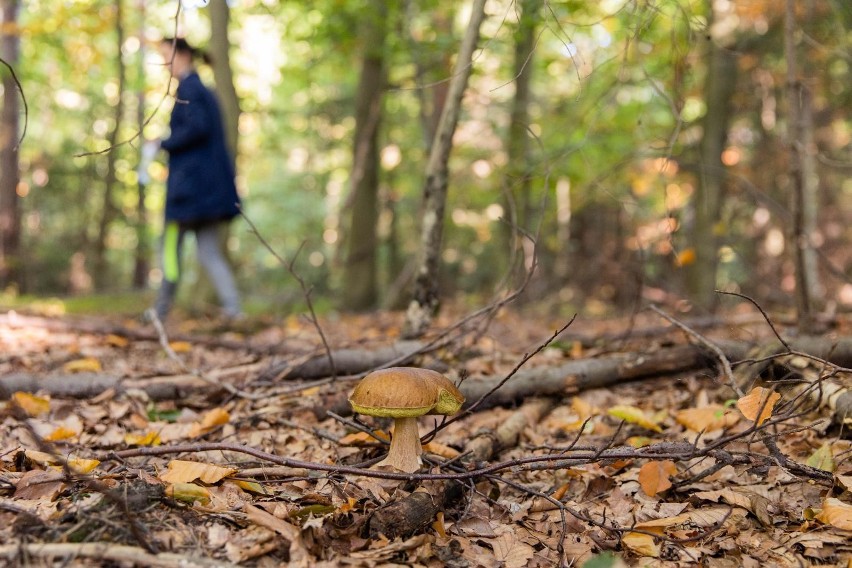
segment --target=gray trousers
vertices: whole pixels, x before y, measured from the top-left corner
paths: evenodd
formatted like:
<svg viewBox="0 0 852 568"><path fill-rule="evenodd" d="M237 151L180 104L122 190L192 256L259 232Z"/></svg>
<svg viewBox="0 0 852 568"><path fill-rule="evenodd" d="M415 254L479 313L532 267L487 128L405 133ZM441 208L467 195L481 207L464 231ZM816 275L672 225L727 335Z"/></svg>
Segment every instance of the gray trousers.
<svg viewBox="0 0 852 568"><path fill-rule="evenodd" d="M184 240L187 232L193 232L196 239L198 258L215 288L225 316L230 318L242 314L239 294L233 274L220 246L220 232L227 226L227 222L216 222L198 225L182 225L176 222L167 222L162 241L162 256L163 278L155 305L156 314L164 322L175 300L181 273L181 259Z"/></svg>

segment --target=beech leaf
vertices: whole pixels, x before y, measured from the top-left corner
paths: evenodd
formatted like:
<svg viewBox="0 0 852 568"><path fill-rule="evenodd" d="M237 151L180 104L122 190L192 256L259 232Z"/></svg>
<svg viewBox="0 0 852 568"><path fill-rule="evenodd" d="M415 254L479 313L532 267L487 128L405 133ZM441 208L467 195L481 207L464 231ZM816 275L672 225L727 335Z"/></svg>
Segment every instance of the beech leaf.
<svg viewBox="0 0 852 568"><path fill-rule="evenodd" d="M86 357L67 362L63 366L63 371L70 373L93 372L98 372L102 370L101 362L97 358L91 357Z"/></svg>
<svg viewBox="0 0 852 568"><path fill-rule="evenodd" d="M656 432L662 432L661 427L651 419L640 409L636 407L625 405L618 405L608 409L608 414L611 416Z"/></svg>
<svg viewBox="0 0 852 568"><path fill-rule="evenodd" d="M755 387L751 392L737 401L737 406L743 415L749 420L756 422L757 426L763 424L772 414L773 409L775 405L780 398L780 395L772 390L761 387Z"/></svg>
<svg viewBox="0 0 852 568"><path fill-rule="evenodd" d="M825 442L807 459L806 464L811 467L825 471L834 472L836 468L830 442Z"/></svg>
<svg viewBox="0 0 852 568"><path fill-rule="evenodd" d="M665 460L661 461L652 461L645 464L641 467L638 477L638 480L643 491L647 495L652 497L658 493L669 489L672 485L670 478L678 472L676 465L671 460Z"/></svg>
<svg viewBox="0 0 852 568"><path fill-rule="evenodd" d="M19 391L14 393L11 398L28 416L35 417L48 414L50 410L50 400L44 397L40 397L29 393Z"/></svg>
<svg viewBox="0 0 852 568"><path fill-rule="evenodd" d="M655 542L653 537L647 534L634 532L629 532L622 537L622 544L633 552L642 556L654 557L658 557L660 553L659 547Z"/></svg>
<svg viewBox="0 0 852 568"><path fill-rule="evenodd" d="M172 460L168 465L168 471L158 476L164 481L171 483L188 483L198 479L208 484L213 484L234 473L238 470L234 468L229 468L197 462L182 460Z"/></svg>
<svg viewBox="0 0 852 568"><path fill-rule="evenodd" d="M823 504L822 510L816 515L816 519L826 524L842 530L852 531L852 505L843 502L835 498L826 498Z"/></svg>
<svg viewBox="0 0 852 568"><path fill-rule="evenodd" d="M686 428L695 432L719 430L733 425L739 421L739 416L733 412L720 405L711 405L706 407L686 409L679 412L675 415L675 420Z"/></svg>

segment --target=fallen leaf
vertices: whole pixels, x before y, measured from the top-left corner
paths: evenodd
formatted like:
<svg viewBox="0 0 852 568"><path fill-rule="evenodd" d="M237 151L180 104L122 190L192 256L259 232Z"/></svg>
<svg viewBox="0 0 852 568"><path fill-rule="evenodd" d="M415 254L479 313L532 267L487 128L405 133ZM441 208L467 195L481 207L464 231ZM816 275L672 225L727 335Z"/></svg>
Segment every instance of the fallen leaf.
<svg viewBox="0 0 852 568"><path fill-rule="evenodd" d="M95 459L75 458L69 458L66 463L73 472L80 474L87 474L94 470L100 463L100 461Z"/></svg>
<svg viewBox="0 0 852 568"><path fill-rule="evenodd" d="M807 459L806 464L811 467L825 471L834 472L836 468L830 442L825 442Z"/></svg>
<svg viewBox="0 0 852 568"><path fill-rule="evenodd" d="M706 407L698 408L686 409L679 412L675 415L675 420L686 428L696 432L708 432L725 428L736 424L739 420L739 416L730 410L720 405L711 405Z"/></svg>
<svg viewBox="0 0 852 568"><path fill-rule="evenodd" d="M439 511L436 516L436 520L432 523L432 527L437 534L443 538L447 538L447 535L444 523L444 513L441 511Z"/></svg>
<svg viewBox="0 0 852 568"><path fill-rule="evenodd" d="M823 503L822 510L816 515L816 519L826 524L842 530L852 531L852 505L843 502L835 498L826 498Z"/></svg>
<svg viewBox="0 0 852 568"><path fill-rule="evenodd" d="M129 340L125 337L114 334L108 334L105 339L105 342L109 345L116 347L127 347L129 344Z"/></svg>
<svg viewBox="0 0 852 568"><path fill-rule="evenodd" d="M490 541L492 545L495 557L507 568L523 568L527 566L535 552L532 547L518 539L513 532L507 532Z"/></svg>
<svg viewBox="0 0 852 568"><path fill-rule="evenodd" d="M635 553L643 556L654 557L658 557L660 553L659 547L655 542L653 537L647 534L634 532L629 532L622 537L622 544Z"/></svg>
<svg viewBox="0 0 852 568"><path fill-rule="evenodd" d="M351 433L343 437L339 440L339 444L345 446L361 446L367 444L374 444L378 443L376 437L386 441L390 441L390 436L385 432L381 430L373 430L374 437L366 432L357 432Z"/></svg>
<svg viewBox="0 0 852 568"><path fill-rule="evenodd" d="M233 483L237 486L242 489L253 493L263 495L267 495L271 493L259 483L255 481L241 480L236 479L231 481Z"/></svg>
<svg viewBox="0 0 852 568"><path fill-rule="evenodd" d="M636 407L625 405L618 405L610 408L607 412L611 416L656 432L662 432L661 427L651 419L640 409Z"/></svg>
<svg viewBox="0 0 852 568"><path fill-rule="evenodd" d="M772 390L761 387L755 387L749 394L739 399L736 404L739 409L747 419L756 422L758 426L764 423L772 414L776 402L780 399L780 395Z"/></svg>
<svg viewBox="0 0 852 568"><path fill-rule="evenodd" d="M158 476L161 480L172 483L187 483L199 479L205 483L210 484L216 483L226 477L234 474L238 470L234 468L229 468L197 462L182 460L172 460L168 465L168 471Z"/></svg>
<svg viewBox="0 0 852 568"><path fill-rule="evenodd" d="M210 494L208 489L192 483L180 482L170 483L165 490L165 494L169 497L175 500L191 504L197 502L204 504L210 502Z"/></svg>
<svg viewBox="0 0 852 568"><path fill-rule="evenodd" d="M184 341L173 341L169 343L169 347L176 353L186 353L191 351L192 347L191 343Z"/></svg>
<svg viewBox="0 0 852 568"><path fill-rule="evenodd" d="M161 438L158 432L152 432L154 431L141 434L128 433L124 436L124 440L127 445L136 446L159 446L162 442Z"/></svg>
<svg viewBox="0 0 852 568"><path fill-rule="evenodd" d="M29 417L35 417L48 414L50 410L50 402L49 398L41 397L25 392L18 391L12 394L12 401L26 413Z"/></svg>
<svg viewBox="0 0 852 568"><path fill-rule="evenodd" d="M98 372L102 370L101 362L97 358L91 357L84 357L84 358L73 360L68 362L63 365L63 370L69 373L92 372Z"/></svg>
<svg viewBox="0 0 852 568"><path fill-rule="evenodd" d="M26 472L17 483L15 492L13 497L17 499L26 499L30 500L41 499L46 499L51 500L64 490L65 486L63 473L55 471L32 470Z"/></svg>
<svg viewBox="0 0 852 568"><path fill-rule="evenodd" d="M230 421L230 415L228 411L222 408L217 407L205 413L200 421L193 424L188 433L189 437L196 437L205 434L209 432L218 426L226 424Z"/></svg>
<svg viewBox="0 0 852 568"><path fill-rule="evenodd" d="M647 446L653 443L653 441L651 438L642 436L634 436L627 439L627 444L635 448L639 448Z"/></svg>
<svg viewBox="0 0 852 568"><path fill-rule="evenodd" d="M652 461L643 465L639 471L638 480L643 491L647 495L652 497L658 493L669 489L672 485L670 478L678 473L676 465L671 460L664 460L662 461Z"/></svg>
<svg viewBox="0 0 852 568"><path fill-rule="evenodd" d="M460 452L451 447L433 441L423 445L423 451L429 453L439 456L445 459L452 459L458 456Z"/></svg>
<svg viewBox="0 0 852 568"><path fill-rule="evenodd" d="M47 441L52 442L67 440L75 437L79 435L79 433L65 426L59 426L46 436L43 438Z"/></svg>
<svg viewBox="0 0 852 568"><path fill-rule="evenodd" d="M25 456L34 463L44 466L61 463L61 458L55 455L40 451L27 449L25 452Z"/></svg>
<svg viewBox="0 0 852 568"><path fill-rule="evenodd" d="M677 253L675 257L675 265L679 267L683 267L688 266L694 263L697 257L696 252L694 248L690 247L691 248L686 248Z"/></svg>

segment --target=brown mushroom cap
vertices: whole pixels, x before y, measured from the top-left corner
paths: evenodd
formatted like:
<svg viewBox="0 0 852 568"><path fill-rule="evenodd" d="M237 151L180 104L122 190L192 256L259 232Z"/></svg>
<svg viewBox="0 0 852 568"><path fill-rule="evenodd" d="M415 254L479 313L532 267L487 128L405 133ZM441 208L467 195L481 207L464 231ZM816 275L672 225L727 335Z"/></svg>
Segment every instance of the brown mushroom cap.
<svg viewBox="0 0 852 568"><path fill-rule="evenodd" d="M414 417L429 414L451 415L456 413L464 402L464 397L452 382L441 374L432 370L408 367L394 367L373 372L364 377L355 388L348 399L354 411L360 414L372 416L397 418L404 417Z"/></svg>

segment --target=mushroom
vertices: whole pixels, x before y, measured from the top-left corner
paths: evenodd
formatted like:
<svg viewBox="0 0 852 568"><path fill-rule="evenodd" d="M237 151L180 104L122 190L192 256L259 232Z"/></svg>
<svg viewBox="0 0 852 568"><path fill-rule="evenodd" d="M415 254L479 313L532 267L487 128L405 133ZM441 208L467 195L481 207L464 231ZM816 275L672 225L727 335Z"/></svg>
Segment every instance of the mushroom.
<svg viewBox="0 0 852 568"><path fill-rule="evenodd" d="M423 415L451 415L456 413L464 402L464 397L452 382L440 373L426 369L406 367L393 367L372 372L361 380L350 395L349 401L354 411L360 414L394 419L394 428L388 456L375 466L388 466L407 473L416 472L420 468L422 450L416 418Z"/></svg>

